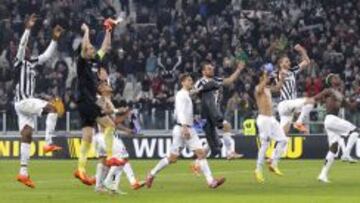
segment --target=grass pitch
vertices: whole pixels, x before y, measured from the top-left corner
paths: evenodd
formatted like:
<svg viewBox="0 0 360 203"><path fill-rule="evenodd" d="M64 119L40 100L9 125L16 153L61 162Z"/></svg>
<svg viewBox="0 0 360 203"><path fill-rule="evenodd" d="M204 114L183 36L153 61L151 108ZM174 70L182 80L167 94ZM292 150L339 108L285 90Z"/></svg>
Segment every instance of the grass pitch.
<svg viewBox="0 0 360 203"><path fill-rule="evenodd" d="M151 189L142 189L138 191L132 191L125 176L122 177L121 189L129 193L124 196L114 196L95 193L92 187L85 186L72 177L72 173L76 165L76 160L30 160L30 174L36 185L36 189L30 189L15 181L15 177L18 171L18 160L0 160L0 203L20 202L33 203L37 202L46 203L58 202L65 203L69 202L80 203L100 202L157 203L167 202L176 203L188 203L252 202L276 203L289 202L360 202L360 164L349 164L336 161L330 176L332 183L326 185L318 182L316 178L322 166L323 160L311 160L282 161L280 165L285 177L278 177L266 171L265 175L266 179L265 184L259 184L255 182L253 171L255 164L255 160L238 160L229 162L224 160L208 160L215 176L224 176L228 179L223 186L215 190L208 188L203 177L196 177L189 170L190 160L182 160L164 170L157 176ZM148 171L156 164L157 160L136 160L130 161L138 178L145 178ZM89 172L94 173L96 161L90 161L88 165Z"/></svg>

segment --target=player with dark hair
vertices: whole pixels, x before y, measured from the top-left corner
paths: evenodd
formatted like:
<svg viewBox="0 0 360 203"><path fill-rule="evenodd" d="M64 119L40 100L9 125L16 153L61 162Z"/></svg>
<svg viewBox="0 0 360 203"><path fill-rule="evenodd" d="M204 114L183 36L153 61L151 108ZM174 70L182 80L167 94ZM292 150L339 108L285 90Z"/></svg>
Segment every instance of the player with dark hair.
<svg viewBox="0 0 360 203"><path fill-rule="evenodd" d="M343 119L338 116L341 107L350 108L350 109L354 108L359 104L355 101L352 101L345 97L342 92L343 83L339 75L335 74L329 74L326 78L326 83L329 87L324 90L320 93L314 97L316 101L324 102L327 114L324 121L324 126L328 139L329 146L329 150L326 156L324 165L319 176L318 175L318 180L325 183L329 183L328 176L329 171L334 161L339 148L339 142L342 137L348 137L348 143L344 152L346 154L350 157L350 153L352 148L358 139L359 137L359 129L354 125L348 121Z"/></svg>
<svg viewBox="0 0 360 203"><path fill-rule="evenodd" d="M53 144L52 139L54 135L56 125L58 116L62 116L64 112L64 108L62 103L58 98L52 102L46 101L35 97L36 77L37 73L36 69L38 65L42 65L50 59L56 50L58 40L65 29L58 25L53 30L52 40L44 53L36 57L30 57L30 49L27 48L31 28L35 25L37 19L35 14L32 14L26 22L25 29L21 39L14 64L15 78L15 101L14 105L18 118L19 129L21 135L20 170L16 180L34 189L35 185L30 178L27 169L31 151L32 134L35 126L35 116L42 116L47 115L46 122L46 132L45 136L46 144L43 149L45 153L61 150L61 147Z"/></svg>
<svg viewBox="0 0 360 203"><path fill-rule="evenodd" d="M175 163L180 154L180 150L185 147L193 151L196 155L199 161L200 170L202 171L210 188L217 188L225 182L225 178L216 179L213 177L207 161L205 151L202 146L199 138L193 126L193 104L190 95L190 91L193 86L193 82L192 77L188 74L181 74L180 79L182 89L177 92L175 98L175 111L176 123L173 129L173 139L172 144L170 148L170 152L168 156L160 160L157 164L149 173L146 180L146 184L148 188L152 187L153 182L156 176L159 172L170 164Z"/></svg>
<svg viewBox="0 0 360 203"><path fill-rule="evenodd" d="M209 62L206 61L201 63L201 71L202 77L196 82L195 86L195 90L198 92L201 99L201 114L203 119L206 119L204 130L206 135L207 141L212 153L214 156L220 153L222 144L216 131L216 128L223 129L230 131L231 127L230 123L224 120L224 119L221 107L223 90L223 86L227 86L233 84L238 78L241 72L245 67L245 63L241 61L237 63L236 69L232 75L228 78L214 77L214 71L215 67ZM214 82L220 87L211 91L202 91L205 85L210 82ZM224 139L231 139L230 135L229 137L224 136Z"/></svg>

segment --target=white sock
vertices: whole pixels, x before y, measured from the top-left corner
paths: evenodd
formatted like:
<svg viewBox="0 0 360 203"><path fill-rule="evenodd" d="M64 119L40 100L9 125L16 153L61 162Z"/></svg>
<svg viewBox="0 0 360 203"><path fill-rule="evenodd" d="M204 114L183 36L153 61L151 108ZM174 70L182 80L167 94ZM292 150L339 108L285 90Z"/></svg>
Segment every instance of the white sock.
<svg viewBox="0 0 360 203"><path fill-rule="evenodd" d="M351 153L351 151L356 143L359 137L359 136L358 132L352 132L349 136L348 141L345 147L345 149L343 153L343 157L349 158Z"/></svg>
<svg viewBox="0 0 360 203"><path fill-rule="evenodd" d="M30 153L31 145L28 143L26 143L22 142L21 144L20 161L20 172L18 172L22 175L28 176L28 173L27 168L30 157Z"/></svg>
<svg viewBox="0 0 360 203"><path fill-rule="evenodd" d="M287 144L287 141L279 141L278 140L277 145L273 153L274 156L273 157L271 164L273 167L277 167L278 163L278 162L280 159L283 153L286 148Z"/></svg>
<svg viewBox="0 0 360 203"><path fill-rule="evenodd" d="M231 133L227 132L228 133L224 133L223 136L224 145L226 150L226 154L229 155L231 155L231 153L235 152L235 143L231 136Z"/></svg>
<svg viewBox="0 0 360 203"><path fill-rule="evenodd" d="M256 168L258 170L262 170L262 167L264 163L265 159L266 151L269 145L269 141L263 140L261 140L261 145L258 152L258 156Z"/></svg>
<svg viewBox="0 0 360 203"><path fill-rule="evenodd" d="M332 164L333 164L335 158L335 154L333 152L329 151L327 154L325 161L325 163L321 171L321 175L320 173L321 176L326 176L327 178L328 174L328 173Z"/></svg>
<svg viewBox="0 0 360 203"><path fill-rule="evenodd" d="M307 123L305 122L309 121L310 117L310 113L313 109L314 108L314 104L307 104L302 107L301 112L297 120L298 123Z"/></svg>
<svg viewBox="0 0 360 203"><path fill-rule="evenodd" d="M121 178L122 170L123 172L123 167L118 167L118 168L114 174L114 190L117 190L119 187L120 182Z"/></svg>
<svg viewBox="0 0 360 203"><path fill-rule="evenodd" d="M117 188L115 184L116 176L117 175L119 174L119 171L121 171L123 167L121 166L112 166L109 170L109 171L104 181L104 184L111 188L111 189L116 190Z"/></svg>
<svg viewBox="0 0 360 203"><path fill-rule="evenodd" d="M109 167L108 167L101 163L98 163L96 169L96 176L95 174L96 182L96 186L94 187L98 188L102 186L103 186L103 181L107 175L108 171L109 171Z"/></svg>
<svg viewBox="0 0 360 203"><path fill-rule="evenodd" d="M155 167L150 171L150 175L154 176L164 168L168 165L169 165L169 161L167 157L166 157L162 159L161 159Z"/></svg>
<svg viewBox="0 0 360 203"><path fill-rule="evenodd" d="M45 140L48 145L52 144L52 137L54 136L55 130L56 125L58 116L57 113L50 113L47 115L46 122L45 139Z"/></svg>
<svg viewBox="0 0 360 203"><path fill-rule="evenodd" d="M206 159L199 159L198 162L201 169L205 177L208 184L211 184L214 180L213 176L207 161Z"/></svg>
<svg viewBox="0 0 360 203"><path fill-rule="evenodd" d="M136 183L136 179L132 168L129 162L128 162L124 165L123 170L125 173L131 185L134 185Z"/></svg>

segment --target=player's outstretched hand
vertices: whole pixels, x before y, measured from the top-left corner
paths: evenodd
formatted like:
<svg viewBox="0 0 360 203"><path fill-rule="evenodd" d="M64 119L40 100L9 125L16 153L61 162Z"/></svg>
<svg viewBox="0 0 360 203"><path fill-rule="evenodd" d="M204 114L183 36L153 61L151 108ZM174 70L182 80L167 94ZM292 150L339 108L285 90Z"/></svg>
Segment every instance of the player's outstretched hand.
<svg viewBox="0 0 360 203"><path fill-rule="evenodd" d="M64 31L64 30L60 25L56 25L53 29L53 38L56 42L60 37L61 35Z"/></svg>
<svg viewBox="0 0 360 203"><path fill-rule="evenodd" d="M88 28L87 24L83 23L81 26L81 30L84 32L89 31L89 26Z"/></svg>
<svg viewBox="0 0 360 203"><path fill-rule="evenodd" d="M27 20L25 24L26 28L26 29L30 29L35 25L37 18L35 14L33 14L35 13L31 14L29 18Z"/></svg>
<svg viewBox="0 0 360 203"><path fill-rule="evenodd" d="M244 69L245 67L245 62L242 60L241 60L237 62L237 69L241 70L240 71Z"/></svg>
<svg viewBox="0 0 360 203"><path fill-rule="evenodd" d="M301 44L296 44L294 48L297 52L300 52L305 51L305 48L300 45Z"/></svg>

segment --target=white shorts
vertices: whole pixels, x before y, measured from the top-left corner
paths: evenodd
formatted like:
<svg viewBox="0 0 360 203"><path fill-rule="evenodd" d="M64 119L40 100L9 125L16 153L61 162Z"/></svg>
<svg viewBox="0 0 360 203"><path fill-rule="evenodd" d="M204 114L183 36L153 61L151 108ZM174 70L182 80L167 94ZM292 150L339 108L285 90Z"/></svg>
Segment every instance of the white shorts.
<svg viewBox="0 0 360 203"><path fill-rule="evenodd" d="M26 125L27 125L34 129L35 125L35 117L37 116L41 116L43 109L48 103L48 101L43 100L35 98L28 98L30 99L25 99L21 101L17 102L15 102L15 110L18 116L18 124L20 132Z"/></svg>
<svg viewBox="0 0 360 203"><path fill-rule="evenodd" d="M269 140L271 139L277 141L287 141L287 138L282 128L277 120L272 116L258 115L256 122L258 127L260 140L261 139L265 140Z"/></svg>
<svg viewBox="0 0 360 203"><path fill-rule="evenodd" d="M181 132L182 128L181 126L176 125L173 130L173 139L172 144L170 148L170 153L173 154L179 155L181 149L186 147L192 151L200 149L202 149L202 145L200 140L194 128L193 127L189 128L190 132L190 139L185 139L182 134Z"/></svg>
<svg viewBox="0 0 360 203"><path fill-rule="evenodd" d="M337 116L333 115L326 115L324 122L324 127L328 137L328 142L330 147L333 143L339 142L342 136L348 136L352 130L353 132L357 127L351 123Z"/></svg>
<svg viewBox="0 0 360 203"><path fill-rule="evenodd" d="M305 105L306 99L304 98L298 98L300 99L287 100L281 101L278 105L278 111L280 118L280 125L282 128L286 126L288 124L292 122L293 118L295 112L300 111L303 106Z"/></svg>
<svg viewBox="0 0 360 203"><path fill-rule="evenodd" d="M113 154L113 158L114 157L121 159L129 158L129 155L123 142L119 136L114 136L113 143L113 148L112 150ZM94 141L95 150L96 150L98 157L105 157L107 156L106 151L106 146L104 136L102 133L97 133L94 137L93 141Z"/></svg>

